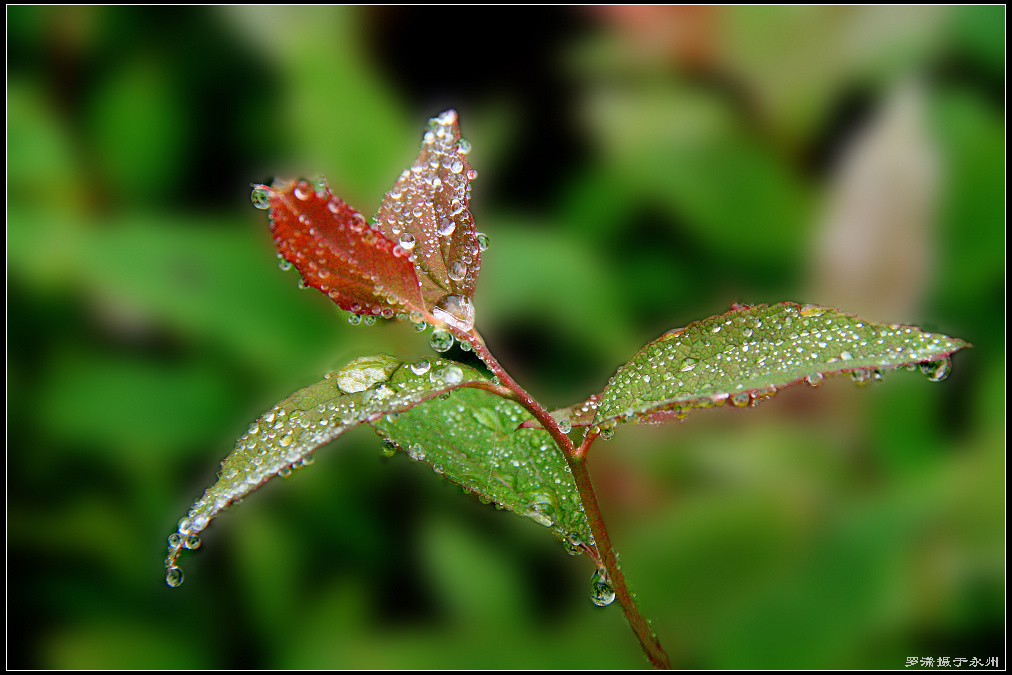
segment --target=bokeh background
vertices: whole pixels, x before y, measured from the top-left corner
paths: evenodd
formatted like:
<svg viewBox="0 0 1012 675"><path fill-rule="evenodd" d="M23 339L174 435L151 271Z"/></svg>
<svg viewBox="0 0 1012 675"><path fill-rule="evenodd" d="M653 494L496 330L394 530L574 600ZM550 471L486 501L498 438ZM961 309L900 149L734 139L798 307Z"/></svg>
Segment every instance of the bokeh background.
<svg viewBox="0 0 1012 675"><path fill-rule="evenodd" d="M597 609L587 598L592 567L534 525L465 496L404 456L382 461L376 436L361 428L320 452L313 467L273 482L221 517L205 534L203 550L183 558L187 582L177 590L163 584L165 539L251 420L278 400L352 357L382 351L406 357L428 352L427 340L405 325L350 326L327 300L278 269L263 214L249 204L250 183L324 173L336 191L368 215L414 156L428 117L456 107L478 171L471 211L491 240L476 298L479 328L504 365L546 405L562 407L600 389L616 367L657 334L742 303L794 301L830 304L875 320L919 325L972 341L943 384L903 370L861 390L845 379L785 391L756 410L710 410L664 427L625 428L593 449L592 469L624 569L676 666L703 668L902 668L908 657L1004 658L1005 234L1005 8L993 7L644 8L167 8L7 7L7 568L8 668L637 668L647 666L617 606Z"/></svg>

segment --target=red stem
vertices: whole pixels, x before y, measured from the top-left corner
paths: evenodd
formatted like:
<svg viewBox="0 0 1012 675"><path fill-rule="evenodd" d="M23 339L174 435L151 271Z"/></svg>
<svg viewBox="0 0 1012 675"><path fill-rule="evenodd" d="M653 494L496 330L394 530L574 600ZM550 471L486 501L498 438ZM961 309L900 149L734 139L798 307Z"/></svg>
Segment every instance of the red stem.
<svg viewBox="0 0 1012 675"><path fill-rule="evenodd" d="M630 592L612 547L585 461L587 450L598 434L588 430L581 445L577 448L570 437L561 430L557 421L506 372L487 348L477 330L473 328L466 332L451 326L446 327L458 340L469 342L473 350L499 380L502 386L509 391L514 399L537 419L559 446L572 472L594 539L592 548L594 562L605 569L607 578L626 617L644 652L654 667L660 669L671 669L670 660L645 618L640 612Z"/></svg>

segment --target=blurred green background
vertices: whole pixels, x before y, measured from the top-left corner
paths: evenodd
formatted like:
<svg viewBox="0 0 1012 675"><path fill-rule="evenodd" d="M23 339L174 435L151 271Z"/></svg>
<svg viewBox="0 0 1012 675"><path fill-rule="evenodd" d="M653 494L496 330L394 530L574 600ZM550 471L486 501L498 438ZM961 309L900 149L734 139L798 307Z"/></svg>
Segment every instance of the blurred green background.
<svg viewBox="0 0 1012 675"><path fill-rule="evenodd" d="M562 407L600 389L616 367L659 333L742 303L794 301L832 304L875 320L919 325L972 341L941 385L904 370L862 390L837 377L816 390L792 388L756 410L712 410L664 427L625 428L593 451L592 470L627 576L676 666L700 668L903 668L907 657L1004 657L1005 233L1004 222L1005 8L995 7L644 8L160 8L8 7L7 156L7 457L8 668L635 668L647 666L617 606L597 609L587 598L592 567L528 522L479 503L403 456L381 461L378 439L362 428L320 452L314 467L268 485L208 529L201 552L184 557L185 585L169 590L161 564L167 537L251 420L278 400L352 357L382 351L405 357L428 352L427 340L403 325L349 326L325 298L278 269L263 215L249 203L250 183L325 173L335 190L367 215L414 156L428 117L456 107L478 173L471 213L491 239L476 297L479 327L502 363L546 405Z"/></svg>

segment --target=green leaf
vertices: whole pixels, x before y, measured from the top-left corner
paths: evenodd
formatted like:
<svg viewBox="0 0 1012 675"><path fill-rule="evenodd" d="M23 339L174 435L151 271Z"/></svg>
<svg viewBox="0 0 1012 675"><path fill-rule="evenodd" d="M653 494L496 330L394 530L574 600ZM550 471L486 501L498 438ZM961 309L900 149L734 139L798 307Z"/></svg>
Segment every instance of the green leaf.
<svg viewBox="0 0 1012 675"><path fill-rule="evenodd" d="M574 554L580 552L582 542L593 543L588 521L583 511L577 487L562 453L546 431L519 427L533 417L515 402L481 389L464 388L453 391L447 398L440 397L415 407L393 419L389 417L374 424L378 432L416 460L429 464L436 473L474 493L483 501L489 501L551 529Z"/></svg>
<svg viewBox="0 0 1012 675"><path fill-rule="evenodd" d="M647 345L616 373L600 396L594 423L608 428L625 421L657 421L684 416L691 409L724 404L747 406L776 393L780 388L803 381L815 385L826 375L850 372L858 383L879 377L881 370L919 364L931 380L942 380L948 373L950 354L970 345L959 339L924 332L913 327L872 323L827 307L782 303L771 306L735 307L732 311L673 330Z"/></svg>
<svg viewBox="0 0 1012 675"><path fill-rule="evenodd" d="M182 582L182 573L175 564L182 548L197 548L200 543L199 534L218 513L277 475L287 476L292 470L313 462L312 452L350 429L405 410L452 388L465 386L484 379L475 370L441 359L406 364L386 354L357 359L318 382L294 393L263 414L238 440L234 450L222 461L217 480L193 505L169 540L167 584L175 586Z"/></svg>

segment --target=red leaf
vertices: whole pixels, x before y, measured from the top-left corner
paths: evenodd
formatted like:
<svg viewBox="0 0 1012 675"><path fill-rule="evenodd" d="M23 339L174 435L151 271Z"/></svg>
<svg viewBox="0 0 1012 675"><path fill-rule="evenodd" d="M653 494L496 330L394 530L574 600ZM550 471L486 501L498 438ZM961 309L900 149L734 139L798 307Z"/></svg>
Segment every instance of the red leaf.
<svg viewBox="0 0 1012 675"><path fill-rule="evenodd" d="M480 249L473 219L468 210L470 183L477 175L465 158L471 144L461 139L455 111L449 110L430 121L418 156L410 168L404 171L384 199L376 218L382 231L393 240L412 250L412 257L420 283L421 293L434 317L468 331L475 321L472 300L480 266Z"/></svg>
<svg viewBox="0 0 1012 675"><path fill-rule="evenodd" d="M364 216L333 195L322 180L316 184L301 178L285 185L254 186L254 202L266 200L270 210L271 228L278 251L297 268L305 283L326 294L343 309L360 314L372 314L389 318L399 311L411 312L425 309L415 268L409 258L409 251L398 245L377 228L368 224Z"/></svg>

